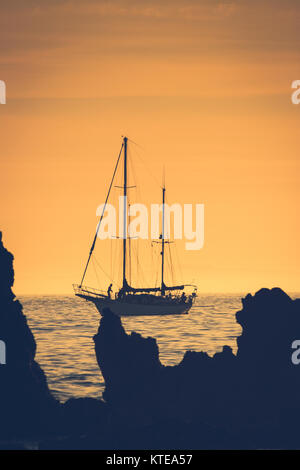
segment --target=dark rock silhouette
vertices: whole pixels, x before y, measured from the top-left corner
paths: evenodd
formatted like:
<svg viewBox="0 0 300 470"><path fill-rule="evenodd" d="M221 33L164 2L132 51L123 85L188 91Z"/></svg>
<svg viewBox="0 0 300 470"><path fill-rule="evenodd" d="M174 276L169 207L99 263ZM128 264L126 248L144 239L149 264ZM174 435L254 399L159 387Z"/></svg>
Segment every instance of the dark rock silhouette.
<svg viewBox="0 0 300 470"><path fill-rule="evenodd" d="M237 321L244 329L239 339L237 355L233 354L230 347L224 346L223 351L211 357L202 352L187 351L179 364L169 368L160 363L156 341L150 337L146 339L135 333L126 334L119 317L106 310L101 320L98 333L94 337L97 360L104 377L106 385L104 396L108 403L118 412L120 419L137 427L160 430L160 423L164 423L165 429L180 448L190 447L192 441L196 448L217 448L300 447L300 439L297 427L300 417L299 389L300 385L300 366L294 365L291 359L293 353L292 344L295 339L300 339L300 301L292 299L279 288L259 290L254 296L249 294L242 300L243 309L236 314ZM174 420L187 430L179 441L174 437ZM157 440L149 444L159 444Z"/></svg>
<svg viewBox="0 0 300 470"><path fill-rule="evenodd" d="M63 426L64 432L69 435L96 435L100 430L102 428L106 429L109 424L109 412L107 404L101 400L87 397L84 398L70 399L65 402L62 407L63 421L64 425Z"/></svg>
<svg viewBox="0 0 300 470"><path fill-rule="evenodd" d="M23 312L21 303L16 299L12 289L14 282L13 255L3 247L2 235L0 231L0 339L5 345L6 358L5 364L0 363L0 449L17 449L28 448L26 443L29 438L38 448L74 448L78 447L89 448L99 448L99 440L109 424L109 413L108 406L101 400L96 400L92 398L71 399L62 405L52 395L48 387L46 377L39 364L35 361L36 343Z"/></svg>
<svg viewBox="0 0 300 470"><path fill-rule="evenodd" d="M50 430L54 420L59 415L59 405L50 393L45 375L43 371L35 360L36 344L32 333L22 312L22 306L13 293L12 288L14 282L13 255L6 250L2 243L2 234L0 231L0 340L4 342L6 351L6 364L0 364L0 413L1 419L0 436L13 437L27 435L32 435Z"/></svg>
<svg viewBox="0 0 300 470"><path fill-rule="evenodd" d="M98 363L105 381L106 387L103 397L106 401L121 413L126 410L124 418L127 419L127 413L130 409L131 420L134 420L137 413L137 419L143 411L148 411L143 407L139 407L140 402L139 397L144 397L148 402L148 408L154 406L157 396L157 383L160 376L160 372L163 367L160 362L158 348L155 340L151 338L145 339L133 331L130 336L126 334L119 317L113 314L108 310L101 320L101 326L98 333L94 338L96 345L96 354ZM145 414L143 423L147 423L147 418Z"/></svg>
<svg viewBox="0 0 300 470"><path fill-rule="evenodd" d="M0 339L6 345L6 364L0 364L0 448L21 448L25 438L33 438L40 449L185 449L300 448L298 424L300 420L300 366L292 358L296 351L291 347L294 341L300 339L300 299L293 300L279 288L259 290L254 296L248 294L242 301L243 308L235 315L243 330L237 341L238 349L236 356L227 345L212 357L204 352L187 351L180 363L174 366L164 366L159 359L159 351L155 338L145 338L134 332L127 335L120 319L108 310L103 313L98 332L94 337L97 360L105 381L104 401L90 398L71 399L62 405L50 394L45 374L35 360L36 344L21 307L12 290L14 280L13 257L3 246L0 233Z"/></svg>

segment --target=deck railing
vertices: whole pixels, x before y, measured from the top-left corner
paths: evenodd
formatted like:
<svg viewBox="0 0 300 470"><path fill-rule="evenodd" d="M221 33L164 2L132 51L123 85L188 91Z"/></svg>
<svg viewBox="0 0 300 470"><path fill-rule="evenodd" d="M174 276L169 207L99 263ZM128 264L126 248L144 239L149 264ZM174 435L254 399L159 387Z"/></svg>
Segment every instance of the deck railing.
<svg viewBox="0 0 300 470"><path fill-rule="evenodd" d="M81 286L77 284L73 284L73 288L76 295L82 295L95 297L106 297L107 295L107 293L105 291L97 289L90 287L85 286Z"/></svg>

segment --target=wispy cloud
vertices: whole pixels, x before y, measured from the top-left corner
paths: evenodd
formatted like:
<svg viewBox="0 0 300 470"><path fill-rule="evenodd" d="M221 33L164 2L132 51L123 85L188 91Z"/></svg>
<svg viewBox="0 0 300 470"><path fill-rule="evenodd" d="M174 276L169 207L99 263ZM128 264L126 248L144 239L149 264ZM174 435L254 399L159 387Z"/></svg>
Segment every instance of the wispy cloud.
<svg viewBox="0 0 300 470"><path fill-rule="evenodd" d="M300 23L300 2L295 0L278 1L240 0L151 0L147 1L139 0L47 0L40 2L33 0L13 0L2 5L0 20L0 45L2 72L13 89L17 81L20 90L20 80L24 89L33 91L47 82L48 88L57 87L58 77L60 85L67 89L66 83L84 74L93 80L93 74L100 74L104 89L103 76L108 76L113 84L118 65L126 59L128 67L132 67L131 79L133 88L140 89L140 82L153 75L153 87L157 81L157 74L161 72L161 80L166 85L153 91L159 94L167 87L166 77L169 73L172 81L176 80L176 76L197 73L201 84L210 66L211 73L222 73L226 65L229 72L237 64L248 72L250 64L261 66L286 63L299 64L298 34ZM182 81L182 85L187 87L192 79ZM116 82L116 94L122 85ZM53 76L53 86L48 78ZM148 84L144 92L149 93Z"/></svg>

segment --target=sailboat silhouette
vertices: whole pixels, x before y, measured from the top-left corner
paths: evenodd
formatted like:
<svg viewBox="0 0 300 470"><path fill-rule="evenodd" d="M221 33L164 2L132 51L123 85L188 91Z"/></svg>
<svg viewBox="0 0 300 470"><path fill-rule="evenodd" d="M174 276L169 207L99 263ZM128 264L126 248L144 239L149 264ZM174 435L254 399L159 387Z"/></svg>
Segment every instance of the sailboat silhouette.
<svg viewBox="0 0 300 470"><path fill-rule="evenodd" d="M114 313L120 316L145 315L156 315L187 314L191 308L196 297L197 287L192 285L185 284L181 285L167 286L164 281L165 257L165 244L169 242L165 238L165 197L166 189L164 184L162 188L162 232L158 241L155 242L161 244L161 282L159 287L143 287L136 288L129 285L127 281L126 259L127 243L127 220L126 216L127 212L127 154L128 138L124 137L107 195L103 210L92 245L90 250L89 255L80 284L73 284L75 295L88 301L93 302L101 315L104 309L108 308ZM111 298L112 283L108 288L107 292L89 287L83 286L83 284L89 263L93 254L100 226L105 210L120 159L123 153L124 176L123 193L123 245L122 268L123 266L122 286L116 294L115 298ZM192 286L194 290L191 295L187 296L184 291L186 286Z"/></svg>

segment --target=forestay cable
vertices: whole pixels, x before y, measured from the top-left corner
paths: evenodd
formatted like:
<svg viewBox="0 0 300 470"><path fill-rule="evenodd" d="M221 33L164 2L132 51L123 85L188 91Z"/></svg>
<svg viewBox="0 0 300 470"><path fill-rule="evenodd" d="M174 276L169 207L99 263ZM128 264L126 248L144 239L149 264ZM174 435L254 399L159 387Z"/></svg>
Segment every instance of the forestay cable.
<svg viewBox="0 0 300 470"><path fill-rule="evenodd" d="M98 234L100 227L100 225L104 215L107 203L111 190L115 176L120 159L124 143L122 143L122 144L116 164L113 174L112 178L107 195L103 208L99 223L98 224L95 236L90 250L88 259L85 268L79 288L81 288L85 277L86 273L92 254L94 250Z"/></svg>

